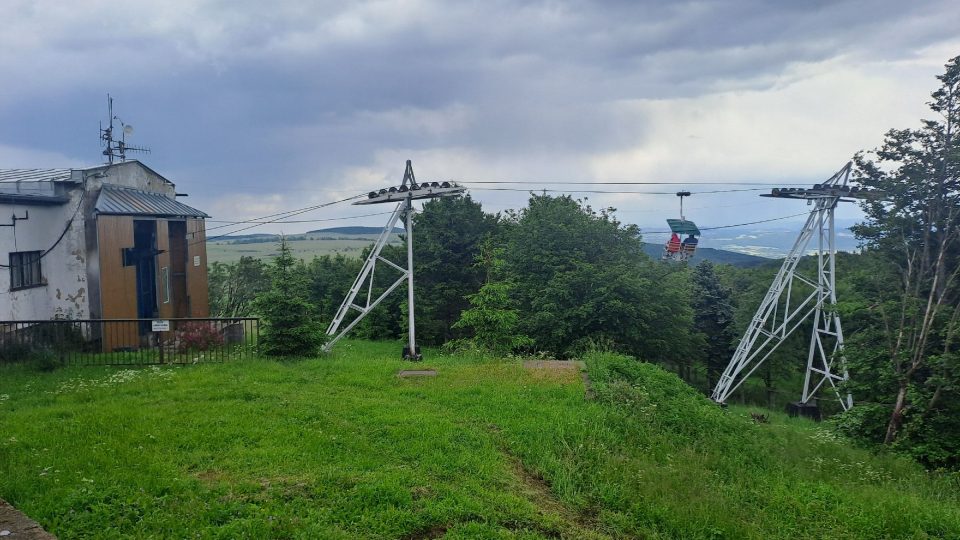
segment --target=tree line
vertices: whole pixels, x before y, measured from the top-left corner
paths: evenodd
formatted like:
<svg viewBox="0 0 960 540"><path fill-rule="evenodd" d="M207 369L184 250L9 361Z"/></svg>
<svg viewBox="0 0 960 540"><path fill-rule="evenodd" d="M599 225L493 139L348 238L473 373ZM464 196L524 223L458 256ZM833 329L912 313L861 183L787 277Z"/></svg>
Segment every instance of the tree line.
<svg viewBox="0 0 960 540"><path fill-rule="evenodd" d="M709 264L667 264L645 256L638 227L618 222L612 208L594 209L586 200L533 193L524 208L490 215L469 196L428 201L414 217L417 341L454 350L481 350L501 354L536 354L568 358L596 348L614 350L666 366L706 394L713 387L777 270L777 264L749 269ZM860 185L884 192L885 198L862 203L866 219L853 230L861 242L861 252L837 256L838 305L847 338L845 350L856 407L831 419L836 428L857 440L902 451L931 466L960 467L960 369L957 332L960 325L960 146L956 133L960 120L960 59L950 59L929 104L934 117L918 129L890 130L878 149L856 153L854 178ZM307 353L319 345L323 328L333 317L363 262L339 255L296 261L285 244L272 265L247 257L234 264L214 263L210 269L211 309L218 316L260 314L269 322L264 344L279 354ZM778 406L798 395L809 339L798 332L771 357L738 393L744 402ZM355 335L373 339L395 339L406 333L406 296L395 293L355 328ZM387 245L382 256L403 262L403 247ZM375 286L382 288L399 276L379 269ZM813 275L814 261L802 261L799 270Z"/></svg>

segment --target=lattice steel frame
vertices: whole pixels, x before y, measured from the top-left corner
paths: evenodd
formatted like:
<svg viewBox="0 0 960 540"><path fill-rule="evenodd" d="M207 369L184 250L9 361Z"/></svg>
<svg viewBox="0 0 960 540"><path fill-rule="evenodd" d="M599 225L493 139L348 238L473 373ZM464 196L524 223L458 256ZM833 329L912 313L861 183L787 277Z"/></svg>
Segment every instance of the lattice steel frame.
<svg viewBox="0 0 960 540"><path fill-rule="evenodd" d="M398 203L376 241L353 284L326 332L331 338L323 347L324 352L329 352L335 344L351 330L391 293L406 280L408 287L408 345L406 358L420 360L416 343L413 250L413 200L455 196L463 193L465 189L451 182L417 184L411 161L408 159L400 188L383 189L378 192L371 192L368 198L352 204L369 204ZM397 221L405 217L407 259L405 268L381 256L384 246L388 243ZM380 294L374 298L374 276L378 262L395 269L402 274ZM360 313L344 327L340 328L351 309ZM356 297L366 287L366 300L364 305L355 304Z"/></svg>
<svg viewBox="0 0 960 540"><path fill-rule="evenodd" d="M846 410L854 406L850 393L843 395L837 385L848 379L843 347L843 335L840 318L836 309L835 270L835 210L839 201L847 201L843 197L866 198L870 193L846 187L853 164L849 163L824 183L809 189L775 189L768 197L804 199L814 206L804 226L759 307L728 365L721 376L711 396L714 401L723 404L739 386L764 363L787 338L811 316L813 321L801 402L807 404L826 384L832 388L842 408ZM797 266L812 237L816 237L817 277L811 280L797 272ZM797 300L796 291L804 291Z"/></svg>

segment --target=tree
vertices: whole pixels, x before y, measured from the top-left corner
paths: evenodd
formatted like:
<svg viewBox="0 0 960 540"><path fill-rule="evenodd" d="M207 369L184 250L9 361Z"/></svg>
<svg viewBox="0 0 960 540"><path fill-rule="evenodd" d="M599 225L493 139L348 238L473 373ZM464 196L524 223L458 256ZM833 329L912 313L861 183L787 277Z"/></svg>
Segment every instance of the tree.
<svg viewBox="0 0 960 540"><path fill-rule="evenodd" d="M475 263L480 254L481 244L496 229L497 217L483 212L481 205L467 196L435 199L424 204L423 211L414 216L414 260L416 284L416 315L418 342L437 345L461 335L453 325L460 317L462 311L470 307L469 296L477 292L484 283L484 269Z"/></svg>
<svg viewBox="0 0 960 540"><path fill-rule="evenodd" d="M634 225L622 226L612 215L612 208L595 212L589 205L566 196L532 195L527 208L507 215L498 243L502 247L504 272L510 278L520 315L520 333L534 338L535 348L560 355L573 355L592 343L603 342L630 354L657 361L674 361L690 353L689 330L692 325L692 313L684 280L678 279L666 265L651 262L644 254L638 228Z"/></svg>
<svg viewBox="0 0 960 540"><path fill-rule="evenodd" d="M362 260L348 258L339 253L335 255L315 256L305 267L305 271L308 282L308 299L317 309L319 318L324 321L332 320L351 286L362 265Z"/></svg>
<svg viewBox="0 0 960 540"><path fill-rule="evenodd" d="M302 262L298 263L294 258L291 250L285 238L281 237L279 252L270 270L271 278L271 287L256 298L255 307L265 324L260 340L261 351L268 356L309 356L317 353L324 340L323 331L316 319L316 308L305 299L307 284Z"/></svg>
<svg viewBox="0 0 960 540"><path fill-rule="evenodd" d="M702 335L705 345L703 350L707 376L707 388L712 389L730 360L733 353L733 343L736 336L734 332L734 310L731 300L731 291L722 285L712 263L705 260L696 265L692 273L693 287L693 303L695 330Z"/></svg>
<svg viewBox="0 0 960 540"><path fill-rule="evenodd" d="M217 317L229 317L246 316L251 314L252 305L257 295L266 290L269 285L269 278L266 265L259 259L243 256L237 263L229 264L215 262L210 266L208 282L211 315Z"/></svg>
<svg viewBox="0 0 960 540"><path fill-rule="evenodd" d="M457 329L469 330L473 334L469 340L480 348L498 354L506 354L521 348L533 345L533 340L520 333L520 313L514 296L514 283L503 272L502 248L496 248L489 242L485 244L484 255L481 260L486 270L487 282L475 293L467 297L471 307L461 312L459 320L452 326ZM495 282L494 275L499 278Z"/></svg>
<svg viewBox="0 0 960 540"><path fill-rule="evenodd" d="M960 56L950 60L929 105L938 118L924 121L920 129L890 130L879 150L856 155L857 179L863 186L883 191L886 198L862 203L867 220L854 229L870 256L871 271L865 280L877 297L870 307L876 314L876 325L852 356L859 360L858 368L881 370L872 380L875 384L859 388L875 402L891 403L883 440L890 445L906 432L916 433L910 423L926 424L945 415L958 399L956 331L960 314L960 289L957 284L960 262L960 145L956 132L960 122Z"/></svg>

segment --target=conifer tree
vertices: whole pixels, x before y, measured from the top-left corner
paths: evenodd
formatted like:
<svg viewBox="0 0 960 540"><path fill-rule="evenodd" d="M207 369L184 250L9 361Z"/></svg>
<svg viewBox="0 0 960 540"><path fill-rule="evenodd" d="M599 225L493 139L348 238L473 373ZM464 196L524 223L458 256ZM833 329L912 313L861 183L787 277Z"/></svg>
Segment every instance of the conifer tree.
<svg viewBox="0 0 960 540"><path fill-rule="evenodd" d="M692 277L694 286L693 295L694 318L696 329L705 339L704 360L706 365L708 389L712 389L733 354L733 341L735 337L733 328L734 318L734 311L731 301L731 291L722 285L711 261L703 260L694 268Z"/></svg>
<svg viewBox="0 0 960 540"><path fill-rule="evenodd" d="M261 352L269 356L309 356L317 353L324 340L324 335L320 324L316 319L316 308L304 298L308 289L303 270L298 265L285 238L281 238L278 255L275 259L271 270L271 288L258 296L255 303L257 311L265 325L261 334L260 343Z"/></svg>

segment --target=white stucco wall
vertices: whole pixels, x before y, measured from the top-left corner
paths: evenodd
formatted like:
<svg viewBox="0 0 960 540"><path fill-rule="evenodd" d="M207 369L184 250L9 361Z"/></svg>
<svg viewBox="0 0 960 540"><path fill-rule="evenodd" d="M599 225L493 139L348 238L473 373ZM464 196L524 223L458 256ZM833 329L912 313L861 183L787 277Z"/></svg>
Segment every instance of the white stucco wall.
<svg viewBox="0 0 960 540"><path fill-rule="evenodd" d="M87 318L89 314L89 291L87 286L86 255L83 215L81 210L61 242L41 260L41 273L47 284L41 286L14 291L10 290L10 268L0 268L0 320L45 320L58 316L74 318ZM0 227L0 264L9 265L9 253L17 251L44 251L53 245L64 229L80 202L81 189L73 189L68 194L70 200L63 205L49 206L17 205L0 203L0 222L8 223L12 215L22 216L29 211L29 219L17 222L15 227Z"/></svg>
<svg viewBox="0 0 960 540"><path fill-rule="evenodd" d="M175 191L175 186L136 161L130 161L109 166L105 166L86 170L87 190L99 190L104 183L156 193L161 193L173 198Z"/></svg>
<svg viewBox="0 0 960 540"><path fill-rule="evenodd" d="M77 319L99 316L99 266L93 206L100 189L104 183L174 196L175 186L137 161L128 162L82 170L73 170L71 182L28 186L21 189L37 193L66 195L70 200L63 205L45 206L0 203L0 223L9 223L11 215L23 216L25 211L29 211L29 219L17 222L16 228L0 227L0 264L9 265L9 253L17 251L44 251L53 245L79 206L84 183L87 195L69 230L57 246L41 260L41 272L46 285L14 291L10 290L10 268L0 268L0 320L46 320L56 317L65 317ZM17 190L15 185L0 186L8 192Z"/></svg>

